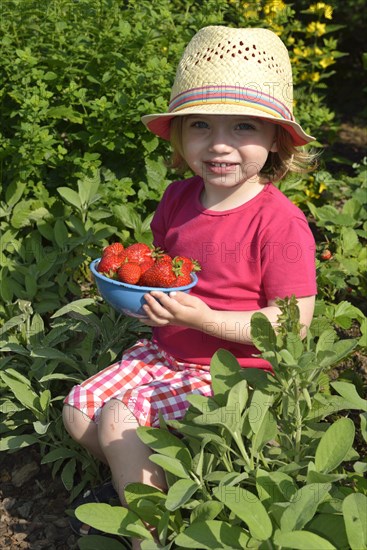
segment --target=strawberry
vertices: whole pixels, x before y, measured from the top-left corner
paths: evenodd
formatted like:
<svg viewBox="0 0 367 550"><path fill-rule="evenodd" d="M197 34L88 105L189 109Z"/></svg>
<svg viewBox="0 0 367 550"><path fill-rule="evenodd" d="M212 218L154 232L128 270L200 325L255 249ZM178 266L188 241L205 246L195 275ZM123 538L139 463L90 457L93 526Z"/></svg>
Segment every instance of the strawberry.
<svg viewBox="0 0 367 550"><path fill-rule="evenodd" d="M330 250L329 249L325 249L321 254L320 256L322 260L327 261L331 259L332 258L332 254Z"/></svg>
<svg viewBox="0 0 367 550"><path fill-rule="evenodd" d="M176 279L175 273L171 264L167 262L156 262L153 266L143 273L139 281L139 285L144 286L163 288L169 288Z"/></svg>
<svg viewBox="0 0 367 550"><path fill-rule="evenodd" d="M134 262L139 264L148 259L152 257L152 251L150 247L144 243L134 243L125 249L127 257L130 262Z"/></svg>
<svg viewBox="0 0 367 550"><path fill-rule="evenodd" d="M187 272L189 273L193 271L200 271L201 267L198 261L184 256L175 256L174 261L179 266L183 272Z"/></svg>
<svg viewBox="0 0 367 550"><path fill-rule="evenodd" d="M141 274L143 274L148 269L154 265L154 263L155 263L153 258L152 258L145 260L139 264L141 270Z"/></svg>
<svg viewBox="0 0 367 550"><path fill-rule="evenodd" d="M165 253L160 253L156 258L156 263L163 263L165 262L172 263L172 257Z"/></svg>
<svg viewBox="0 0 367 550"><path fill-rule="evenodd" d="M122 243L114 242L116 243L113 243L104 248L102 255L102 257L106 255L113 254L118 255L123 253L125 249Z"/></svg>
<svg viewBox="0 0 367 550"><path fill-rule="evenodd" d="M122 263L122 266L118 269L117 273L117 277L119 281L134 285L139 281L142 272L139 264L130 262Z"/></svg>
<svg viewBox="0 0 367 550"><path fill-rule="evenodd" d="M107 276L113 277L114 275L125 260L125 256L123 254L119 255L113 254L109 254L103 257L98 264L97 268L98 272L102 273Z"/></svg>
<svg viewBox="0 0 367 550"><path fill-rule="evenodd" d="M171 286L174 287L178 287L185 286L191 283L192 281L191 277L190 272L187 272L177 276L175 281L173 282Z"/></svg>

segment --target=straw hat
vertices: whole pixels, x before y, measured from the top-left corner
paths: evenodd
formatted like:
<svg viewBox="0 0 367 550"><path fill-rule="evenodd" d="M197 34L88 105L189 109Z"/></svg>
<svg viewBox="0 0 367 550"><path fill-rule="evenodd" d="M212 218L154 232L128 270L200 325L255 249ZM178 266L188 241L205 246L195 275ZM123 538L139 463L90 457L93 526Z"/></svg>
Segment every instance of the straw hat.
<svg viewBox="0 0 367 550"><path fill-rule="evenodd" d="M233 28L221 26L208 26L200 30L192 39L185 50L179 64L172 90L168 113L159 113L143 116L142 121L150 131L163 138L169 140L170 136L170 121L174 117L192 114L236 114L260 117L281 125L289 132L295 145L303 145L315 139L305 133L293 117L293 95L292 72L287 49L278 36L269 30L261 28Z"/></svg>

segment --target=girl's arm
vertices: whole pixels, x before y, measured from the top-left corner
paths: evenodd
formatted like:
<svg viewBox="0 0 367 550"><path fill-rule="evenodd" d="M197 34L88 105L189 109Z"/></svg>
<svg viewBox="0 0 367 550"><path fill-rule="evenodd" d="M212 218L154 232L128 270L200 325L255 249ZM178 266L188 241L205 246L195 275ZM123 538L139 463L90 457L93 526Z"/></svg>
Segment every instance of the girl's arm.
<svg viewBox="0 0 367 550"><path fill-rule="evenodd" d="M275 327L280 310L276 305L274 300L269 300L267 306L259 310L253 311L224 311L214 310L207 306L201 299L182 292L174 292L169 296L159 291L155 291L145 296L147 304L144 308L149 318L142 321L149 326L156 326L177 325L195 329L215 337L230 341L239 341L244 344L251 344L250 324L252 315L257 312L263 313ZM307 328L312 320L316 296L298 297L298 305L300 312L300 324Z"/></svg>

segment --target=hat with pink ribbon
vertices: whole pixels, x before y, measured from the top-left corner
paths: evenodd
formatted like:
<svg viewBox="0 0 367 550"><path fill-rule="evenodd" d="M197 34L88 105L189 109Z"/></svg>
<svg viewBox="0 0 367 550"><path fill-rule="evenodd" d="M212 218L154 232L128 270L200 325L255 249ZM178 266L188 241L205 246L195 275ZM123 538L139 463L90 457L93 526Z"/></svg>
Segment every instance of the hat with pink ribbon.
<svg viewBox="0 0 367 550"><path fill-rule="evenodd" d="M293 90L292 71L287 49L279 37L271 31L263 28L234 28L222 26L209 26L201 29L192 39L186 48L179 63L172 89L168 112L145 115L141 119L149 130L166 140L170 140L170 122L174 117L192 114L239 115L259 117L280 125L290 134L295 145L303 145L315 139L306 133L295 120L293 114Z"/></svg>

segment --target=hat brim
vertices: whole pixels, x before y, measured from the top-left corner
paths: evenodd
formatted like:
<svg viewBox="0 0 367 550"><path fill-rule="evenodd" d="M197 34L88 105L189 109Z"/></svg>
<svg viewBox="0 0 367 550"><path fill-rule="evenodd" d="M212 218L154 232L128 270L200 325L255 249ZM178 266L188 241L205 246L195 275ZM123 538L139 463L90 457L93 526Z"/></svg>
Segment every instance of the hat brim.
<svg viewBox="0 0 367 550"><path fill-rule="evenodd" d="M187 108L179 112L167 113L159 113L143 116L141 119L145 126L153 133L166 140L170 140L170 124L172 119L179 116L207 114L208 115L240 115L253 116L259 118L268 120L273 123L281 125L291 136L295 146L302 146L316 139L312 136L306 134L298 123L294 121L289 121L282 118L277 118L258 109L249 107L245 109L237 109L230 105L223 104L219 108L217 105L214 113L212 105Z"/></svg>

